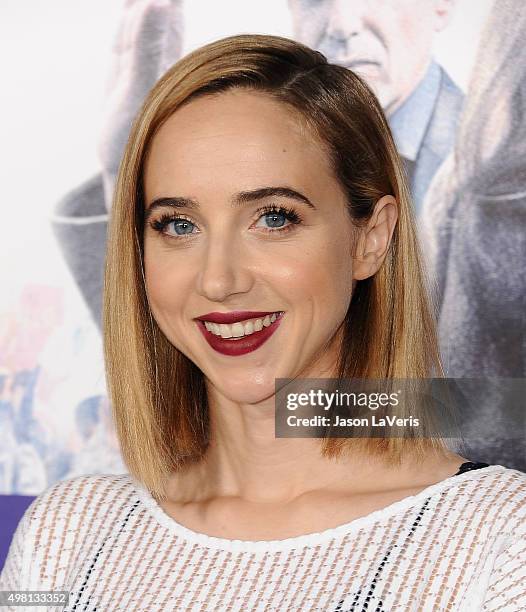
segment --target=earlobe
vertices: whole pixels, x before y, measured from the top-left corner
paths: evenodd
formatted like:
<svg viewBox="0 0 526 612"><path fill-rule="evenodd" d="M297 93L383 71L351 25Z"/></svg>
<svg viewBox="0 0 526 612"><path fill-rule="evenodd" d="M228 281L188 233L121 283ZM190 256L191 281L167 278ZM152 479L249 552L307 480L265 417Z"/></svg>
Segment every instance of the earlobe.
<svg viewBox="0 0 526 612"><path fill-rule="evenodd" d="M391 195L385 195L377 202L373 213L368 223L360 233L353 262L353 279L362 280L371 276L377 272L384 260L389 247L398 216L398 209L396 199Z"/></svg>

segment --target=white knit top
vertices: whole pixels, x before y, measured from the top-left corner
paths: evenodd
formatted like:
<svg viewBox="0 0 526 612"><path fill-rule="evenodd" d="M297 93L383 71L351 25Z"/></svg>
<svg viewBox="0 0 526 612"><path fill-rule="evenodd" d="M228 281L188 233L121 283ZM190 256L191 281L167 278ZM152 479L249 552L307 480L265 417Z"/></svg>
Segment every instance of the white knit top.
<svg viewBox="0 0 526 612"><path fill-rule="evenodd" d="M315 533L280 540L264 541L229 540L192 531L168 516L151 495L128 474L80 476L54 484L34 500L17 527L0 580L0 590L69 590L69 603L65 608L14 607L1 610L129 611L310 611L337 612L356 611L439 611L526 610L526 474L497 464L452 476L415 494L343 525Z"/></svg>

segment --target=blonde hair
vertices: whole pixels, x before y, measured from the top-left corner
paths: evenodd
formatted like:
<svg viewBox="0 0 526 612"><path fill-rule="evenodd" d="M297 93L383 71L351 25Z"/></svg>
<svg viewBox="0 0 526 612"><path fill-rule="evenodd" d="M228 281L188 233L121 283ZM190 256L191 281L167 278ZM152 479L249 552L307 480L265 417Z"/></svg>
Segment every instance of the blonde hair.
<svg viewBox="0 0 526 612"><path fill-rule="evenodd" d="M209 418L204 376L200 369L168 341L153 319L146 297L143 260L144 203L142 177L144 161L154 134L181 105L199 96L219 93L236 87L260 91L293 108L325 145L334 172L347 196L349 212L356 225L368 221L377 200L387 193L395 196L400 212L388 253L377 274L357 283L343 327L343 342L338 364L339 377L372 378L424 378L442 372L435 327L418 245L407 180L388 125L378 101L364 81L348 69L328 63L322 54L287 38L261 35L238 35L213 42L184 57L162 76L148 95L134 123L119 170L109 227L103 302L103 335L108 389L123 459L132 475L148 487L155 496L164 497L168 475L203 457L209 441ZM408 451L419 454L444 448L443 441L403 438L352 440L368 453L396 463ZM350 446L351 440L330 438L321 441L322 455L332 458Z"/></svg>

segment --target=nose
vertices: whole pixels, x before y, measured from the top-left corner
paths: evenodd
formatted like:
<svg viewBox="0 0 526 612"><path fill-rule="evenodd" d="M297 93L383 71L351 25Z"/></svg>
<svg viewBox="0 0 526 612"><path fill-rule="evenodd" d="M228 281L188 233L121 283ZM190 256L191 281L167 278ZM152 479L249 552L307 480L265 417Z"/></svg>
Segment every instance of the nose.
<svg viewBox="0 0 526 612"><path fill-rule="evenodd" d="M336 42L345 43L351 38L360 32L364 26L364 18L367 0L334 0L327 27L327 36Z"/></svg>
<svg viewBox="0 0 526 612"><path fill-rule="evenodd" d="M246 253L242 252L242 247L236 240L223 234L211 237L203 253L202 260L197 279L197 292L206 299L213 302L223 302L232 296L249 292L253 284L253 277L247 264L248 260Z"/></svg>

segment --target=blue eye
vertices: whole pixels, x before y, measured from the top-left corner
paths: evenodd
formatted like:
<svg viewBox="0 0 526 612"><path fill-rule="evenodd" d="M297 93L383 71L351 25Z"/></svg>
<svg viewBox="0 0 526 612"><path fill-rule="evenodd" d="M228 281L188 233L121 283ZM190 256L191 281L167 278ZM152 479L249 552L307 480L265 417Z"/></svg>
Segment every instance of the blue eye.
<svg viewBox="0 0 526 612"><path fill-rule="evenodd" d="M187 232L186 230L187 230L189 226L193 226L193 223L185 219L181 219L172 222L174 226L175 230L178 235L183 235L191 233L191 231ZM179 230L183 230L181 232L177 231Z"/></svg>
<svg viewBox="0 0 526 612"><path fill-rule="evenodd" d="M261 208L257 211L260 216L259 219L264 219L269 226L266 229L268 233L283 233L292 229L293 226L301 223L301 219L294 209L286 207L281 207L274 205ZM288 225L284 225L285 221L289 221Z"/></svg>
<svg viewBox="0 0 526 612"><path fill-rule="evenodd" d="M255 226L263 229L268 234L281 234L290 231L296 225L301 223L301 219L294 209L272 205L261 208L257 212L257 221L264 219L267 226L255 225ZM150 225L153 230L170 238L178 239L190 237L197 232L192 231L195 225L191 220L180 216L165 213L157 220L151 220ZM168 226L173 226L173 230L168 233L167 229ZM290 224L285 225L286 220Z"/></svg>
<svg viewBox="0 0 526 612"><path fill-rule="evenodd" d="M164 213L158 220L152 220L149 225L157 232L173 238L190 236L192 233L192 227L194 223L188 219ZM173 226L175 234L169 232L165 229L170 226Z"/></svg>
<svg viewBox="0 0 526 612"><path fill-rule="evenodd" d="M263 214L261 218L265 218L266 222L272 227L279 228L277 227L282 227L286 220L286 215L282 212L274 212L270 213Z"/></svg>

